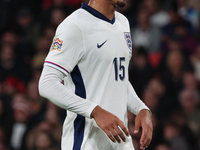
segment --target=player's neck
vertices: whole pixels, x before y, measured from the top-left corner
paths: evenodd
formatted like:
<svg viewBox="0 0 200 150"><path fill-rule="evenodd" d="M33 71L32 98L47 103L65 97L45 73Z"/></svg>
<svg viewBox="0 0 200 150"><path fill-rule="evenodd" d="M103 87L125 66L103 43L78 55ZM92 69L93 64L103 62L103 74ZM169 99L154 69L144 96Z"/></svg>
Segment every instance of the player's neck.
<svg viewBox="0 0 200 150"><path fill-rule="evenodd" d="M96 10L105 16L110 20L112 20L114 16L115 10L115 6L110 3L108 2L110 1L104 0L91 0L88 5Z"/></svg>

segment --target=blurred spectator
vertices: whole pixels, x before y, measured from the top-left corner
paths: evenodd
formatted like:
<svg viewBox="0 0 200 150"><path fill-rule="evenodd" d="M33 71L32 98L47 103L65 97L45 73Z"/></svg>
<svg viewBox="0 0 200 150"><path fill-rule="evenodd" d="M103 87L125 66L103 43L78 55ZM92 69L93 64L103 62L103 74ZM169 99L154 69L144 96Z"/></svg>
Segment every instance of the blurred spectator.
<svg viewBox="0 0 200 150"><path fill-rule="evenodd" d="M34 69L42 67L44 63L44 61L49 51L51 44L51 43L53 39L50 39L46 36L41 36L38 41L37 52L34 56L32 62L32 68Z"/></svg>
<svg viewBox="0 0 200 150"><path fill-rule="evenodd" d="M187 30L185 26L180 24L181 25L177 25L175 29L175 35L179 37L182 42L183 48L190 54L194 53L196 48L198 44L198 42Z"/></svg>
<svg viewBox="0 0 200 150"><path fill-rule="evenodd" d="M4 129L0 124L0 141L5 142L5 138L6 138L4 130Z"/></svg>
<svg viewBox="0 0 200 150"><path fill-rule="evenodd" d="M169 101L169 96L167 96L166 91L166 87L161 80L160 77L154 77L149 81L147 85L146 90L150 92L153 98L152 97L150 101L150 97L148 97L148 93L144 98L145 98L145 102L147 102L147 103L151 108L152 109L155 116L155 119L158 120L159 124L163 124L169 116L172 111L171 109L173 109L171 106L170 108L167 106L171 104L169 103L173 103L170 99ZM146 92L142 93L145 94L145 93ZM153 102L151 102L152 100ZM154 101L153 100L154 98Z"/></svg>
<svg viewBox="0 0 200 150"><path fill-rule="evenodd" d="M38 131L35 138L35 150L54 150L53 144L53 140L51 138L50 134L48 132L42 131Z"/></svg>
<svg viewBox="0 0 200 150"><path fill-rule="evenodd" d="M200 4L198 0L189 0L188 3L189 6L194 8L198 10L199 13L200 9Z"/></svg>
<svg viewBox="0 0 200 150"><path fill-rule="evenodd" d="M1 44L0 42L1 47L7 46L12 47L15 53L15 60L17 64L18 64L26 70L26 77L24 78L26 81L29 80L30 76L30 65L31 59L34 53L34 50L33 45L30 44L30 42L28 42L19 36L16 31L8 31L10 30L3 32L1 39Z"/></svg>
<svg viewBox="0 0 200 150"><path fill-rule="evenodd" d="M52 12L56 9L59 9L63 11L66 16L72 13L74 9L73 8L68 6L67 4L66 6L66 0L43 0L43 6L41 6L45 8L44 9L42 13L42 20L41 20L43 23L43 25L50 25L48 24L50 21L51 16Z"/></svg>
<svg viewBox="0 0 200 150"><path fill-rule="evenodd" d="M31 126L31 124L29 124L31 112L25 96L21 94L16 94L13 98L12 106L14 111L13 114L13 119L10 119L6 127L6 133L8 137L7 141L12 149L15 150L22 149L26 149L26 145L25 141L27 132L30 130Z"/></svg>
<svg viewBox="0 0 200 150"><path fill-rule="evenodd" d="M55 142L56 140L58 144L59 143L61 142L62 131L62 128L61 117L59 117L58 109L57 106L55 107L54 103L53 106L56 109L54 109L50 106L47 110L45 116L45 120L47 121L51 128L51 132L50 130L52 137L53 135ZM50 105L52 105L51 103Z"/></svg>
<svg viewBox="0 0 200 150"><path fill-rule="evenodd" d="M3 85L1 81L0 84L0 97L3 93Z"/></svg>
<svg viewBox="0 0 200 150"><path fill-rule="evenodd" d="M4 129L0 124L0 150L8 150L8 147L5 142L6 136L4 130Z"/></svg>
<svg viewBox="0 0 200 150"><path fill-rule="evenodd" d="M165 121L173 112L181 107L179 102L178 99L178 93L182 90L183 84L183 77L185 62L185 60L182 53L181 53L179 49L177 50L176 46L173 46L173 50L170 50L165 56L162 60L162 62L160 65L160 69L158 72L158 74L161 78L161 82L165 87L165 92L163 96L160 101L158 117L160 121L165 122Z"/></svg>
<svg viewBox="0 0 200 150"><path fill-rule="evenodd" d="M144 0L143 4L145 9L147 10L150 15L150 22L151 24L160 28L166 25L170 22L170 18L167 12L162 10L161 5L160 5L158 0Z"/></svg>
<svg viewBox="0 0 200 150"><path fill-rule="evenodd" d="M158 97L156 96L158 95L155 95L154 91L150 90L152 89L147 88L143 93L142 101L143 99L143 101L151 111L153 114L156 113L158 107L159 101Z"/></svg>
<svg viewBox="0 0 200 150"><path fill-rule="evenodd" d="M0 98L0 121L1 125L3 121L4 123L5 118L4 113L4 109L3 102Z"/></svg>
<svg viewBox="0 0 200 150"><path fill-rule="evenodd" d="M3 85L3 93L4 95L8 95L12 96L17 93L24 93L26 92L26 88L23 82L19 80L15 77L13 76L9 76L11 77L7 77L4 82Z"/></svg>
<svg viewBox="0 0 200 150"><path fill-rule="evenodd" d="M176 0L163 0L159 2L162 2L162 6L165 11L168 11L172 9L176 10L177 8Z"/></svg>
<svg viewBox="0 0 200 150"><path fill-rule="evenodd" d="M27 149L29 150L33 150L35 148L35 144L37 133L41 131L48 132L50 132L50 125L45 121L40 122L37 126L34 126L34 128L28 132L26 140Z"/></svg>
<svg viewBox="0 0 200 150"><path fill-rule="evenodd" d="M200 109L198 108L199 104L199 93L191 89L183 89L180 94L180 102L183 109L186 114L188 127L189 127L195 136L198 137L200 132L200 119L199 121L200 113Z"/></svg>
<svg viewBox="0 0 200 150"><path fill-rule="evenodd" d="M43 24L43 26L46 26L50 24L54 26L56 28L60 22L62 22L65 18L67 16L72 13L74 9L73 9L67 5L65 4L65 0L58 0L46 1L44 0L44 2L48 2L49 3L47 9L43 10L42 14L42 18L41 19L43 20L41 20Z"/></svg>
<svg viewBox="0 0 200 150"><path fill-rule="evenodd" d="M182 63L183 63L182 66L182 70L188 70L193 71L193 67L189 59L190 54L189 54L188 50L186 50L183 46L183 41L180 39L181 38L175 35L168 39L167 43L166 44L166 49L164 50L163 51L164 54L162 60L161 58L160 66L157 68L161 69L159 71L163 72L167 67L167 63L166 62L168 61L167 58L169 54L169 53L173 53L173 51L178 52L176 53L180 53L181 57L183 58Z"/></svg>
<svg viewBox="0 0 200 150"><path fill-rule="evenodd" d="M195 76L199 83L200 81L200 44L196 47L195 52L194 54L190 56L190 60L194 68L195 72Z"/></svg>
<svg viewBox="0 0 200 150"><path fill-rule="evenodd" d="M30 81L28 85L28 88L27 95L30 101L36 101L41 98L39 94L38 87L38 81L36 80L32 80L34 81Z"/></svg>
<svg viewBox="0 0 200 150"><path fill-rule="evenodd" d="M180 36L173 33L173 35L171 36L165 36L165 40L163 50L164 55L161 61L160 67L161 65L163 69L162 63L164 62L165 64L166 58L166 54L167 56L168 52L173 51L178 51L183 55L184 59L184 66L186 70L186 67L189 71L189 69L193 69L189 59L189 57L192 52L191 52L184 47L184 44L182 38ZM178 28L178 25L177 26Z"/></svg>
<svg viewBox="0 0 200 150"><path fill-rule="evenodd" d="M55 9L54 9L51 14L50 22L52 26L57 27L66 17L66 16L65 12L61 9L57 9L59 8Z"/></svg>
<svg viewBox="0 0 200 150"><path fill-rule="evenodd" d="M0 55L1 53L0 58L2 66L2 69L9 70L11 70L15 64L15 57L14 48L11 46L5 45L7 46L2 46L1 48ZM7 73L4 78L3 76L2 79L5 79L8 75ZM2 71L2 75L3 73L5 71Z"/></svg>
<svg viewBox="0 0 200 150"><path fill-rule="evenodd" d="M198 92L199 86L197 81L193 72L185 71L183 74L183 84L184 88L192 90Z"/></svg>
<svg viewBox="0 0 200 150"><path fill-rule="evenodd" d="M160 42L161 34L159 29L150 24L150 17L148 13L149 12L144 9L141 9L138 13L137 19L138 21L138 26L134 28L131 30L133 46L136 47L142 46L143 47L147 50L148 53L151 53L156 52L160 50Z"/></svg>
<svg viewBox="0 0 200 150"><path fill-rule="evenodd" d="M189 147L187 142L183 136L181 135L181 131L179 127L175 122L169 121L165 123L163 131L164 140L167 142L169 142L170 146L172 150L189 150Z"/></svg>
<svg viewBox="0 0 200 150"><path fill-rule="evenodd" d="M30 78L30 60L34 52L33 53L33 49L30 44L23 41L22 41L16 33L17 32L11 31L5 31L2 36L1 39L1 47L0 51L1 53L4 52L3 55L3 61L7 64L12 64L13 69L17 72L20 73L20 79L26 83ZM25 70L27 71L22 73L23 72L19 70ZM10 56L7 56L9 51L10 54L11 52ZM18 69L15 68L18 67ZM12 50L7 50L10 49ZM8 59L9 57L9 61Z"/></svg>
<svg viewBox="0 0 200 150"><path fill-rule="evenodd" d="M154 93L158 98L162 98L164 96L165 92L165 85L161 82L162 81L158 78L155 77L151 79L148 84L147 88L154 92Z"/></svg>
<svg viewBox="0 0 200 150"><path fill-rule="evenodd" d="M1 43L0 41L1 45L0 43L1 46L5 45L9 45L10 46L15 47L19 41L19 39L17 35L14 31L6 31L2 34L1 39Z"/></svg>
<svg viewBox="0 0 200 150"><path fill-rule="evenodd" d="M196 149L196 150L200 150L200 136L198 140L198 145Z"/></svg>
<svg viewBox="0 0 200 150"><path fill-rule="evenodd" d="M7 146L5 144L3 141L0 141L0 150L8 150Z"/></svg>
<svg viewBox="0 0 200 150"><path fill-rule="evenodd" d="M167 54L166 61L166 68L162 68L165 69L162 75L162 80L166 87L166 93L168 96L168 94L174 97L176 97L178 93L182 88L182 79L183 71L184 59L182 53L178 51L171 51Z"/></svg>
<svg viewBox="0 0 200 150"><path fill-rule="evenodd" d="M164 143L157 145L155 149L156 150L171 150L170 146L168 144Z"/></svg>
<svg viewBox="0 0 200 150"><path fill-rule="evenodd" d="M187 21L180 17L182 16L178 15L176 11L172 9L168 11L168 13L170 17L170 21L167 25L162 28L162 41L165 43L167 43L170 38L174 36L175 31L176 27L180 25L185 27L187 30L189 34L193 35L194 33L194 29L190 22Z"/></svg>
<svg viewBox="0 0 200 150"><path fill-rule="evenodd" d="M149 80L153 77L154 72L152 67L150 65L147 57L148 55L147 51L142 47L137 48L139 49L135 49L135 51L133 51L133 54L132 59L129 66L129 79L131 84L132 84L136 91L139 97L141 97L144 89Z"/></svg>
<svg viewBox="0 0 200 150"><path fill-rule="evenodd" d="M52 41L55 34L56 28L50 25L48 26L46 26L43 30L43 35L48 38L48 39Z"/></svg>
<svg viewBox="0 0 200 150"><path fill-rule="evenodd" d="M45 117L46 105L45 107L46 103L46 99L45 99L41 97L40 96L38 90L38 80L33 80L29 82L27 90L27 96L29 101L29 105L32 113L31 118L32 125L37 125L42 121L43 121Z"/></svg>
<svg viewBox="0 0 200 150"><path fill-rule="evenodd" d="M32 81L39 81L39 78L41 74L42 70L43 65L42 67L34 68L32 70Z"/></svg>
<svg viewBox="0 0 200 150"><path fill-rule="evenodd" d="M197 141L193 133L189 127L188 126L187 121L187 117L184 111L182 110L178 110L174 112L173 113L169 118L169 120L170 120L178 125L180 128L181 133L183 137L184 137L188 144L190 150L191 149L195 149L195 148L197 145Z"/></svg>
<svg viewBox="0 0 200 150"><path fill-rule="evenodd" d="M1 34L3 27L4 29L7 23L8 23L10 14L9 9L9 8L6 4L6 2L2 1L0 1L0 11L1 9L0 14L0 21L1 19L0 26L0 34Z"/></svg>
<svg viewBox="0 0 200 150"><path fill-rule="evenodd" d="M4 82L7 78L9 81L8 77L13 77L17 80L20 80L24 82L25 84L28 79L28 74L27 72L23 72L24 69L25 71L25 67L21 65L16 61L16 57L14 49L12 46L5 45L1 47L0 52L0 63L1 61L0 70L0 81Z"/></svg>
<svg viewBox="0 0 200 150"><path fill-rule="evenodd" d="M17 22L16 26L17 26L16 28L20 34L22 38L21 40L28 42L29 42L35 45L41 29L40 24L39 25L35 19L34 21L33 15L30 9L26 8L21 8L17 14L16 17Z"/></svg>
<svg viewBox="0 0 200 150"><path fill-rule="evenodd" d="M38 144L37 142L39 142L37 139L37 134L41 132L43 132L47 133L51 140L50 145L54 147L55 148L60 149L61 138L62 132L62 127L61 118L59 115L58 110L59 108L53 104L49 102L48 102L47 106L47 110L45 113L44 121L42 121L34 128L29 132L26 140L28 148L29 149L30 149Z"/></svg>
<svg viewBox="0 0 200 150"><path fill-rule="evenodd" d="M191 23L196 30L199 26L199 12L195 9L188 5L188 1L190 0L177 0L178 11L179 15L183 17L183 18Z"/></svg>

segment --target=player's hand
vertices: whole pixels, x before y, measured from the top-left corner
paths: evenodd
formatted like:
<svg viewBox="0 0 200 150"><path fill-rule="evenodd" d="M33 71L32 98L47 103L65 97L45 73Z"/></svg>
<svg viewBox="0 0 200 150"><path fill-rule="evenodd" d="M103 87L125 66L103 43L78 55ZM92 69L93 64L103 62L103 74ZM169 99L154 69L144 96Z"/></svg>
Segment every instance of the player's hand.
<svg viewBox="0 0 200 150"><path fill-rule="evenodd" d="M127 135L128 136L130 135L127 129L124 125L124 124L118 117L107 111L103 109L99 106L98 106L92 111L91 115L92 119L93 117L99 127L105 132L110 139L111 141L121 143L121 138L125 143L126 139L124 135L123 133L123 132ZM120 131L120 127L123 131L122 133L121 129Z"/></svg>
<svg viewBox="0 0 200 150"><path fill-rule="evenodd" d="M153 126L152 123L151 115L149 111L150 110L145 109L141 110L135 119L135 125L134 132L136 135L139 131L139 128L142 127L142 134L140 140L140 149L144 149L143 150L149 146L152 139Z"/></svg>

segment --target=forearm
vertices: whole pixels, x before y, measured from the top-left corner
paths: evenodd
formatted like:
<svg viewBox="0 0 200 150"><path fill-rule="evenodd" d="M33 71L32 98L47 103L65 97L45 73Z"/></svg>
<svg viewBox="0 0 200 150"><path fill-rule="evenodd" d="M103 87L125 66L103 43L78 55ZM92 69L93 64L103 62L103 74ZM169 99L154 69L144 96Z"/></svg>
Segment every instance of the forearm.
<svg viewBox="0 0 200 150"><path fill-rule="evenodd" d="M127 106L128 110L132 112L133 114L137 115L142 109L146 109L149 110L149 109L141 100L137 95L135 91L129 81L128 86L128 101Z"/></svg>
<svg viewBox="0 0 200 150"><path fill-rule="evenodd" d="M60 71L54 68L48 66L44 66L44 68L41 75L39 83L39 91L41 96L46 98L52 102L53 103L62 108L76 113L86 117L90 118L91 113L92 111L97 105L88 100L82 98L76 95L65 87L61 82L63 79L65 75Z"/></svg>

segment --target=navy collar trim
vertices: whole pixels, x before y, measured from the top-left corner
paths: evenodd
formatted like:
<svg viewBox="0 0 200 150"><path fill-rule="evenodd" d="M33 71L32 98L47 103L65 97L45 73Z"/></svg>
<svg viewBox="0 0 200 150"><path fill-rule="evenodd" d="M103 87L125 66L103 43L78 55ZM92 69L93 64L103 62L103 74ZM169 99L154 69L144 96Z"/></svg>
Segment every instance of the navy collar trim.
<svg viewBox="0 0 200 150"><path fill-rule="evenodd" d="M105 16L93 8L89 6L87 5L89 4L82 3L82 4L81 8L84 9L94 16L105 21L109 23L114 24L115 20L115 15L114 18L111 20L110 20Z"/></svg>

